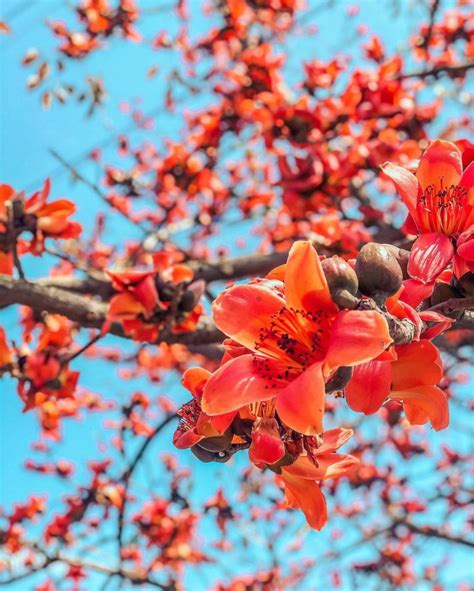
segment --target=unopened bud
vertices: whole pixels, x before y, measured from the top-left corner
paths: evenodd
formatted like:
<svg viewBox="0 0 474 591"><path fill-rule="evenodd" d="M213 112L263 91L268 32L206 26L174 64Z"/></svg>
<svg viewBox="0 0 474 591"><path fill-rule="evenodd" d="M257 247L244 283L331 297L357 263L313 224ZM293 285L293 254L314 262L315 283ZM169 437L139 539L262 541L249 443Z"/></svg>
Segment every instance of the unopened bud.
<svg viewBox="0 0 474 591"><path fill-rule="evenodd" d="M191 447L191 452L201 461L205 463L213 462L225 463L231 458L233 454L233 450L229 449L216 452L209 451L202 448L198 444Z"/></svg>
<svg viewBox="0 0 474 591"><path fill-rule="evenodd" d="M207 437L201 440L197 445L201 448L208 451L212 452L216 452L223 451L227 449L231 443L233 435L231 429L228 429L225 433L220 436L212 437Z"/></svg>
<svg viewBox="0 0 474 591"><path fill-rule="evenodd" d="M400 248L390 244L382 244L396 259L402 271L403 279L409 279L408 268L408 264L410 256L410 251Z"/></svg>
<svg viewBox="0 0 474 591"><path fill-rule="evenodd" d="M397 260L384 245L373 243L369 243L362 247L356 260L355 270L357 274L359 282L359 288L362 293L372 297L377 300L384 300L398 291L402 284L403 278L402 270Z"/></svg>
<svg viewBox="0 0 474 591"><path fill-rule="evenodd" d="M188 312L192 311L199 301L205 290L205 282L202 280L197 280L192 283L188 286L183 294L179 303L179 309L184 312Z"/></svg>
<svg viewBox="0 0 474 591"><path fill-rule="evenodd" d="M246 438L250 438L254 421L250 419L243 419L238 416L236 416L233 421L231 427L233 433L241 437Z"/></svg>
<svg viewBox="0 0 474 591"><path fill-rule="evenodd" d="M358 279L356 273L348 263L342 257L334 256L323 260L321 264L333 299L338 306L342 308L349 308L353 309L357 306L358 300L355 296L358 290Z"/></svg>
<svg viewBox="0 0 474 591"><path fill-rule="evenodd" d="M195 306L196 302L194 294L190 291L185 291L181 297L178 307L179 311L188 312L192 311Z"/></svg>
<svg viewBox="0 0 474 591"><path fill-rule="evenodd" d="M201 461L205 463L208 463L214 461L214 453L209 451L205 450L197 445L195 445L190 448L192 453Z"/></svg>

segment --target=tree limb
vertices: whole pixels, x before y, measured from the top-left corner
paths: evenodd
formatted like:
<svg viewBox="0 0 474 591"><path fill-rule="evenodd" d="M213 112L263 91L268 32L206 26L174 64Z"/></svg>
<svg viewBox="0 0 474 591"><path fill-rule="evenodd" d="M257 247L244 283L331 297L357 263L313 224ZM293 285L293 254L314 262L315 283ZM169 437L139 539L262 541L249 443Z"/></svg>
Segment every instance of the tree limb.
<svg viewBox="0 0 474 591"><path fill-rule="evenodd" d="M22 280L18 280L1 274L0 279L0 308L16 304L25 305L38 312L45 312L63 315L83 327L101 329L105 321L108 307L105 303L73 293L53 287L47 287ZM156 342L178 343L186 345L200 345L219 342L223 340L224 336L215 326L209 317L202 317L195 332L176 334L168 330L163 330ZM114 335L126 338L132 338L125 333L120 323L112 323L109 332Z"/></svg>

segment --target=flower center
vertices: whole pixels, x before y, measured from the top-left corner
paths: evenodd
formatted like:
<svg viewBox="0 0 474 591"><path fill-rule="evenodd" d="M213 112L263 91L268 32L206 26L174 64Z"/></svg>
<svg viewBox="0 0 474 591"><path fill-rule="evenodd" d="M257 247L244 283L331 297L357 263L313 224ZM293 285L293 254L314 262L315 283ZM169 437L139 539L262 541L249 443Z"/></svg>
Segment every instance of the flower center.
<svg viewBox="0 0 474 591"><path fill-rule="evenodd" d="M426 187L424 193L420 196L418 201L421 208L422 219L430 230L452 236L460 233L463 229L463 225L467 212L466 204L467 194L467 189L459 185L451 185L445 188L443 176L441 177L438 186L431 184Z"/></svg>

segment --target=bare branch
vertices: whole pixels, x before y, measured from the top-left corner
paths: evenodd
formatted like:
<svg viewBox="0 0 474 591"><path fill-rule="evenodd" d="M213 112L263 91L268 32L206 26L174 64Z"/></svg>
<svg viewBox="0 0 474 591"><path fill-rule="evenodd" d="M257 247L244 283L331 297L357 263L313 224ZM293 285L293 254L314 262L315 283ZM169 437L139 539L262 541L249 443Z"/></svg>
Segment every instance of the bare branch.
<svg viewBox="0 0 474 591"><path fill-rule="evenodd" d="M467 73L467 71L474 68L474 60L470 60L465 63L457 65L451 65L437 66L427 70L421 70L398 75L394 78L397 80L402 80L414 78L419 79L423 79L431 76L437 78L442 74L447 74L452 77L461 76Z"/></svg>
<svg viewBox="0 0 474 591"><path fill-rule="evenodd" d="M474 541L459 536L453 535L438 528L430 526L419 526L407 519L397 520L394 525L402 525L406 527L414 533L427 537L432 537L443 540L447 542L454 543L466 546L470 548L474 548Z"/></svg>

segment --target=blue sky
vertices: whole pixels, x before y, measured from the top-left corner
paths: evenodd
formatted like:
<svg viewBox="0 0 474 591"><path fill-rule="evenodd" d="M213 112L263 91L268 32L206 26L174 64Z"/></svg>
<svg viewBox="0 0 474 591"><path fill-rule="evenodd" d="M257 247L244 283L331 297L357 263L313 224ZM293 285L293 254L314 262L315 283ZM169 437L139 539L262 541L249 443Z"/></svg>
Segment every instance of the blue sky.
<svg viewBox="0 0 474 591"><path fill-rule="evenodd" d="M154 130L150 132L133 131L130 136L136 140L141 136L160 143L166 137L177 138L181 124L180 107L174 117L160 108L161 96L155 88L170 70L179 65L172 53L152 52L141 45L122 41L111 41L103 51L97 52L84 62L68 65L66 79L74 81L86 73L104 77L109 97L104 108L91 118L85 118L85 107L73 103L63 106L56 105L48 112L40 108L38 92L26 92L25 85L27 71L19 65L27 48L36 47L46 55L52 55L57 42L44 24L46 19L69 19L70 11L61 0L32 0L25 8L23 0L3 0L0 15L11 16L12 35L0 39L1 103L0 175L3 181L28 191L39 188L38 182L50 175L52 179L54 196L67 196L78 204L78 218L87 230L100 206L97 197L82 185L72 182L48 151L53 147L69 161L80 164L81 172L94 179L95 169L84 158L95 146L101 146L107 159L115 159L115 134L130 129L130 119L120 111L120 100L133 101L140 98L143 111L157 114ZM389 47L403 50L401 40L426 11L424 3L405 0L392 4L400 6L402 17L380 7L382 3L372 0L361 1L361 14L354 19L348 19L344 8L351 3L340 0L337 10L321 10L318 14L319 33L287 46L289 82L299 77L299 64L303 58L328 59L343 45L357 63L361 59L355 43L355 28L360 23L367 24L370 31L378 33ZM32 413L22 414L14 382L4 378L0 383L0 502L7 507L13 502L44 491L46 478L21 469L24 459L31 456L30 445L38 436L37 420ZM83 372L81 384L114 400L125 399L133 387L155 394L165 393L179 403L187 399L176 376L171 376L163 383L151 386L146 380L136 380L131 384L120 379L105 362L78 359L74 366ZM85 462L96 456L97 446L103 441L102 416L98 414L81 421L68 421L65 427L65 440L60 449L60 457L69 457L77 463L76 482L86 481ZM180 461L194 470L194 497L197 501L209 497L230 468L200 464L187 453L181 453ZM139 26L146 39L166 28L175 31L176 21L151 12ZM188 577L189 590L204 591L223 564L198 569ZM318 534L307 532L302 555L313 556L331 544L327 533ZM251 571L256 557L259 563L264 559L255 534L255 546L240 564L227 563L225 567L230 573ZM235 253L235 240L249 232L248 224L239 224L213 239L214 244L225 244ZM456 550L456 555L448 556L451 560L448 582L470 569L467 552ZM200 15L200 0L190 0L192 36L204 32L210 23ZM151 469L156 464L159 451L171 451L171 426L156 443L150 455ZM16 317L12 310L0 310L0 323L12 337L17 334ZM48 267L48 260L28 259L26 267L28 277L42 276ZM437 447L458 437L456 429L452 428L441 434L430 433L430 438ZM129 226L115 216L109 235L132 237ZM67 485L50 479L49 497L56 502L68 489ZM209 97L197 96L182 104L187 110L197 110ZM445 556L446 548L442 543L430 542L430 558ZM339 525L346 530L347 541L356 540L359 532L342 521ZM165 4L165 0L144 0L139 3L144 10ZM147 80L146 71L155 64L160 67L159 77ZM13 591L26 591L33 588L33 582L10 586ZM247 251L254 248L256 239L248 236ZM288 539L278 541L283 558ZM295 516L295 531L303 525L303 519ZM377 458L380 464L394 460L387 451L387 458ZM309 0L310 9L325 4ZM215 530L202 530L201 535L215 535ZM366 429L379 428L375 418ZM236 465L245 466L245 458L239 458ZM421 584L415 588L421 591L430 588ZM423 460L415 467L423 473ZM229 482L226 488L233 494L233 483ZM145 475L140 474L139 486L145 482ZM462 445L467 451L470 443L467 439ZM467 420L455 416L453 422ZM430 488L429 479L421 487ZM351 589L348 578L344 584ZM93 577L88 585L96 584ZM109 344L119 343L111 338Z"/></svg>

